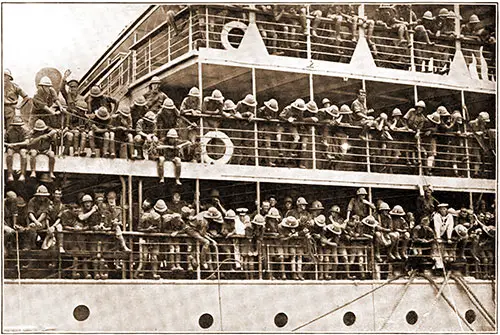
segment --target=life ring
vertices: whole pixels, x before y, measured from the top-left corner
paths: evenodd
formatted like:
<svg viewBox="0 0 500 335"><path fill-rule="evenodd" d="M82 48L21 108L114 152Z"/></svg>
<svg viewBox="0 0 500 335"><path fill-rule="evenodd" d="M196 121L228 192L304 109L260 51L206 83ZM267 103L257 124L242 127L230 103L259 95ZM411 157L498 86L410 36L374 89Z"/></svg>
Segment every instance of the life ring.
<svg viewBox="0 0 500 335"><path fill-rule="evenodd" d="M238 21L232 21L226 24L225 24L222 30L221 35L221 42L225 49L228 50L235 50L237 49L233 47L229 41L229 32L233 29L240 29L245 33L247 29L247 25L242 22Z"/></svg>
<svg viewBox="0 0 500 335"><path fill-rule="evenodd" d="M204 163L213 164L227 164L230 160L234 151L234 145L230 138L223 132L219 131L210 131L204 135L201 139L200 144L201 142L201 152L202 158ZM208 154L207 149L207 144L213 139L219 139L223 142L225 146L225 150L224 154L221 158L216 160L211 158Z"/></svg>

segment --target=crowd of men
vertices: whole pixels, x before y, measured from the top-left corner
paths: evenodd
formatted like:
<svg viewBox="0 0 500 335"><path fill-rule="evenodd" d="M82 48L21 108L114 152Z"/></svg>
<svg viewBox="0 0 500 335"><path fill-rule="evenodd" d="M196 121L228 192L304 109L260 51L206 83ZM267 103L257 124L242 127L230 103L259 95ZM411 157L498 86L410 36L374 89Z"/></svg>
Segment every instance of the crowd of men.
<svg viewBox="0 0 500 335"><path fill-rule="evenodd" d="M313 263L318 265L319 279L364 278L368 273L368 255L362 246L373 245L374 259L377 263L404 263L410 258L426 259L438 271L448 264L456 262L475 264L480 267L492 266L494 258L495 228L494 206L481 199L476 209L464 208L455 210L445 203L437 202L431 185L420 187L421 194L416 200L416 213L407 212L401 205L391 206L381 198L374 203L369 201L367 191L360 187L345 209L335 204L326 209L319 200L309 202L303 197L293 198L286 196L280 204L275 196L269 196L253 214L246 208L229 209L224 205L219 192L215 189L210 192L210 201L199 205L200 211L196 213L195 206L181 199L180 193L174 192L170 201L145 199L137 222L132 223L133 230L144 233L133 247L126 245L122 230L124 222L115 192L88 194L81 193L77 203L63 204L61 190L57 189L51 195L45 186L40 185L31 199L27 201L13 191L6 192L4 204L4 231L6 252L42 249L71 257L73 261L71 268L72 278L107 279L111 261L105 257L106 250L135 251L134 278L161 278L161 272L191 272L199 266L204 271L240 272L248 279L257 278L258 259L262 260L262 272L267 279L312 279L309 268ZM88 232L110 232L106 234L84 234ZM29 269L31 261L21 265Z"/></svg>
<svg viewBox="0 0 500 335"><path fill-rule="evenodd" d="M284 164L305 168L312 158L311 128L315 125L320 141L316 140L317 158L328 163L318 168L327 168L342 158L346 144L339 139L341 127L350 126L360 127L359 139L374 140L381 145L378 154L381 166L392 166L405 160L412 166L418 149L422 151L426 173L431 175L437 158L446 159L447 168L459 176L459 165L464 157L458 153L464 145L463 135L471 135L470 153L474 176L480 175L482 164L494 155L494 130L490 128L490 114L482 111L475 119L465 122L463 116L465 109L449 112L445 106L440 106L434 111L428 111L424 101L419 101L403 115L399 108L394 108L390 116L383 112L377 113L367 106L365 90L361 89L350 106L346 104L339 107L325 97L320 107L312 100L306 103L301 97L281 109L274 97L263 102L260 108L253 94L248 94L236 103L224 97L221 91L215 89L210 96L202 97L198 88L193 87L178 107L160 88L161 80L157 77L153 77L145 94L135 98L131 107L105 95L99 86L92 87L86 99L78 94L78 80L68 78L72 72L66 71L63 77L60 91L63 98L59 99L50 77L41 78L27 122L16 111L16 107L24 104L29 97L13 80L12 75L8 69L4 72L5 88L5 112L4 116L8 182L14 181L13 154L20 153L20 181L25 181L29 156L31 177L36 177L36 157L41 154L49 156L49 172L52 179L57 155L116 157L137 160L148 159L157 161L159 181L164 182L164 161L170 161L174 164L176 184L180 184L181 161L200 161L199 119L202 114L210 117L204 119L205 132L221 129L232 139L235 149L230 164L250 164L255 153L254 149L253 122L259 122L259 154L262 165L274 166ZM392 144L396 132L413 132L421 141L420 148L415 145ZM454 134L458 137L444 136L440 134ZM384 172L392 172L391 167ZM21 96L22 101L15 104Z"/></svg>

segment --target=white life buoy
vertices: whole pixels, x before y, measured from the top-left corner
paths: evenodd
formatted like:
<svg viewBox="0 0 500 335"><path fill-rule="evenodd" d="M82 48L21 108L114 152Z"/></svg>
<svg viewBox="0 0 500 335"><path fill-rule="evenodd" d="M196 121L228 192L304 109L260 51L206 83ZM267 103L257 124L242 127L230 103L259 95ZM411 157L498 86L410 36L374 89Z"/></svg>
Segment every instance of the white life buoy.
<svg viewBox="0 0 500 335"><path fill-rule="evenodd" d="M233 29L240 29L245 33L247 29L247 25L242 22L238 21L232 21L226 24L225 24L222 30L221 35L221 42L225 49L228 50L235 50L237 49L233 47L229 41L229 32Z"/></svg>
<svg viewBox="0 0 500 335"><path fill-rule="evenodd" d="M210 164L227 164L230 160L234 151L234 145L230 138L223 132L219 131L210 131L204 135L201 139L200 144L201 142L201 153L203 162ZM225 150L224 154L221 158L216 160L211 158L208 154L207 149L207 144L213 139L219 139L223 142L225 146Z"/></svg>

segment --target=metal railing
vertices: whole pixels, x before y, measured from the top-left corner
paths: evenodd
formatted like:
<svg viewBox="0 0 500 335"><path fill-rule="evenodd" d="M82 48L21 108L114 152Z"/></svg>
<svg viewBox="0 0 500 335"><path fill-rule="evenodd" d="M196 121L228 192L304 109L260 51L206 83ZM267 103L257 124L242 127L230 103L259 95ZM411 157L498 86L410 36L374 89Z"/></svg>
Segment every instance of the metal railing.
<svg viewBox="0 0 500 335"><path fill-rule="evenodd" d="M429 271L437 258L444 262L444 268L456 270L457 263L464 275L486 280L495 274L494 238L490 244L481 244L481 249L475 252L471 241L465 241L463 258L457 240L450 243L433 242L425 244L411 243L408 250L408 259L389 261L385 247L381 249L381 261L376 260L372 240L368 238L355 238L330 247L304 237L293 238L284 241L279 237L265 235L260 238L248 238L244 236L211 237L217 244L212 243L203 244L187 235L166 233L123 232L132 252L119 251L116 234L109 232L82 231L78 232L63 231L65 252L61 254L55 246L47 250L40 250L38 246L23 249L9 248L5 257L5 277L12 278L110 279L266 279L295 280L374 279L388 278L411 267Z"/></svg>
<svg viewBox="0 0 500 335"><path fill-rule="evenodd" d="M133 69L133 54L134 53L130 52L119 61L102 79L98 81L96 85L102 87L103 93L114 98L119 100L127 93L129 84L134 80L132 75Z"/></svg>

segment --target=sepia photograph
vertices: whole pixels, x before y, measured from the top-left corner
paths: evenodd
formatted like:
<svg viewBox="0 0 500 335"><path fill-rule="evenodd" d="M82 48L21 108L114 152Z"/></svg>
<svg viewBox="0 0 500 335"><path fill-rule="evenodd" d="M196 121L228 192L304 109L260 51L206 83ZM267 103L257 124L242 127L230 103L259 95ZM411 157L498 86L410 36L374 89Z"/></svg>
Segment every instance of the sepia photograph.
<svg viewBox="0 0 500 335"><path fill-rule="evenodd" d="M209 333L428 334L496 333L498 312L496 209L497 181L497 50L498 3L427 2L205 3L86 2L74 3L1 2L3 92L2 123L2 190L1 334L205 334Z"/></svg>

